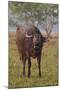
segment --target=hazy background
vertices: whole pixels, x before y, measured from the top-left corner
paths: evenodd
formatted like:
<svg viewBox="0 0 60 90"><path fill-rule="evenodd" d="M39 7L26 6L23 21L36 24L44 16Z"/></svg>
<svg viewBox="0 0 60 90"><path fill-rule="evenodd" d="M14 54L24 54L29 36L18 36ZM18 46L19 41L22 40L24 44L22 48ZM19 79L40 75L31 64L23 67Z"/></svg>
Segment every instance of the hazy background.
<svg viewBox="0 0 60 90"><path fill-rule="evenodd" d="M16 25L18 25L31 24L37 26L41 32L44 32L48 35L46 36L50 36L52 32L57 33L58 33L58 5L56 4L48 4L44 3L46 4L39 3L35 3L21 2L15 2L9 1L8 4L8 30L11 31L16 31Z"/></svg>

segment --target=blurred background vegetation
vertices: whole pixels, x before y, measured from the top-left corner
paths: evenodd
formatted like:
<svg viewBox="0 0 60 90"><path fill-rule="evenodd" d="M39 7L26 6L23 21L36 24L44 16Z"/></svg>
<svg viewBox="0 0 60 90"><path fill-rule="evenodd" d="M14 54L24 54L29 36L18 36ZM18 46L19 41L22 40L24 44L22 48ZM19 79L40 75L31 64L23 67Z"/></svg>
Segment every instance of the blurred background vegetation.
<svg viewBox="0 0 60 90"><path fill-rule="evenodd" d="M11 27L15 26L19 24L20 25L28 24L32 24L38 27L39 28L41 29L39 30L44 30L46 33L48 37L49 37L52 31L57 31L58 27L58 5L57 4L53 4L41 3L33 3L23 2L19 2L9 1L8 4L8 22L9 20L8 24L10 28Z"/></svg>

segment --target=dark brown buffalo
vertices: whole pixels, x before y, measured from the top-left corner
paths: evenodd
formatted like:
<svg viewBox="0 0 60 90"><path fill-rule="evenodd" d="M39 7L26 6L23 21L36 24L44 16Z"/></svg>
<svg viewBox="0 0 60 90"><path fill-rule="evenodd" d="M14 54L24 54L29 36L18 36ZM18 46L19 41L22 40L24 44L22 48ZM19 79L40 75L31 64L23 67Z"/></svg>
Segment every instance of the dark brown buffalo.
<svg viewBox="0 0 60 90"><path fill-rule="evenodd" d="M31 57L36 58L37 58L38 65L39 71L39 76L41 76L41 70L40 66L41 62L41 55L43 44L46 40L47 39L43 37L38 28L32 25L25 25L23 26L17 26L16 35L16 41L19 53L22 59L23 65L23 76L25 76L25 68L26 60L28 60L28 77L30 77L30 72L31 74L30 70L31 66Z"/></svg>

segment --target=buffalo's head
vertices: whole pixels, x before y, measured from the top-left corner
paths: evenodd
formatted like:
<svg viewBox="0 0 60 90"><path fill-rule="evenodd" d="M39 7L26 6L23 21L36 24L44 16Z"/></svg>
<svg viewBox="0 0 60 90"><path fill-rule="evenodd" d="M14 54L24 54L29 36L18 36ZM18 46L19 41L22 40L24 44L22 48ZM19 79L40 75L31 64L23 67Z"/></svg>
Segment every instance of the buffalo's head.
<svg viewBox="0 0 60 90"><path fill-rule="evenodd" d="M35 34L33 38L33 47L39 49L37 48L41 48L43 42L42 38L40 34Z"/></svg>
<svg viewBox="0 0 60 90"><path fill-rule="evenodd" d="M35 34L33 37L33 56L34 58L40 55L40 51L41 51L43 45L42 38L40 34Z"/></svg>

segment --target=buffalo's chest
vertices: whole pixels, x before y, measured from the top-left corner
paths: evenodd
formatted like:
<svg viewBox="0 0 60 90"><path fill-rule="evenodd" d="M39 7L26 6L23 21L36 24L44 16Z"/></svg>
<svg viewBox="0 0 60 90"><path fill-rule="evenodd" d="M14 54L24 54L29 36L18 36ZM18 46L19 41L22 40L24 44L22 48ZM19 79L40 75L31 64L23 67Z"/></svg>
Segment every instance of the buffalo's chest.
<svg viewBox="0 0 60 90"><path fill-rule="evenodd" d="M27 37L24 41L24 47L25 51L30 51L32 47L32 39L27 39Z"/></svg>

